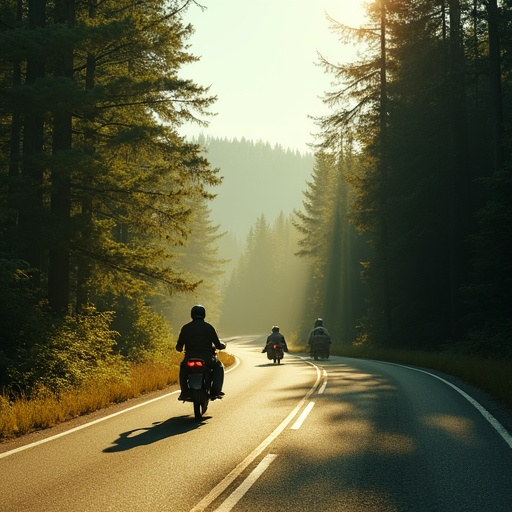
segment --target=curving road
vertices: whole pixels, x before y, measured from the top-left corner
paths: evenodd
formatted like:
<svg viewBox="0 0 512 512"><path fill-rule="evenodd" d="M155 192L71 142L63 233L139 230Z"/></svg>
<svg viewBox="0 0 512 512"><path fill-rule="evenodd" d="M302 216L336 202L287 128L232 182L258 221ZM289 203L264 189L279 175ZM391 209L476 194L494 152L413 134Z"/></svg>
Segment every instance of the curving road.
<svg viewBox="0 0 512 512"><path fill-rule="evenodd" d="M176 389L133 401L47 431L0 445L0 512L134 512L264 511L433 512L512 512L512 439L506 430L459 389L429 372L385 363L336 357L316 362L304 357L287 355L281 365L270 364L261 352L264 339L253 336L230 342L228 348L241 362L226 375L224 400L212 402L204 421L194 421L191 404L178 403Z"/></svg>

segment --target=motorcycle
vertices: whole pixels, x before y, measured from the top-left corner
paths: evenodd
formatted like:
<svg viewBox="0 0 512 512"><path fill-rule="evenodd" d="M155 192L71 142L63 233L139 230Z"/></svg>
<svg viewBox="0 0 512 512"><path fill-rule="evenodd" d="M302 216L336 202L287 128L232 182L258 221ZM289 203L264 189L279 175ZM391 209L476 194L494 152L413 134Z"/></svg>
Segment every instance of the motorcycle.
<svg viewBox="0 0 512 512"><path fill-rule="evenodd" d="M190 400L193 404L194 412L194 417L199 420L206 413L210 399L210 395L212 380L212 371L207 365L203 359L197 358L192 358L187 360L186 364L187 374L187 382L190 392Z"/></svg>
<svg viewBox="0 0 512 512"><path fill-rule="evenodd" d="M310 350L310 357L314 358L315 361L319 359L329 359L330 353L330 343L327 341L316 341L311 343Z"/></svg>
<svg viewBox="0 0 512 512"><path fill-rule="evenodd" d="M277 364L280 364L282 359L284 356L284 351L282 345L278 343L269 343L266 348L267 356L268 360L273 360L274 365L277 361Z"/></svg>

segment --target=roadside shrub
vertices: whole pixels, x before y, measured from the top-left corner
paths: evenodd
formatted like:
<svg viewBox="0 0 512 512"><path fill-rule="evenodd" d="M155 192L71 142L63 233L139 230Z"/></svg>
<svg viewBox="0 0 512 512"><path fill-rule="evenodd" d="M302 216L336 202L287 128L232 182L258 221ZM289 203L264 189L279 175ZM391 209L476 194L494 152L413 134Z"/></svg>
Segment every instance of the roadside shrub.
<svg viewBox="0 0 512 512"><path fill-rule="evenodd" d="M35 288L31 279L32 270L25 261L0 258L0 386L5 386L10 384L9 370L17 365L25 356L26 351L36 342L47 329L47 325L40 301L39 289Z"/></svg>
<svg viewBox="0 0 512 512"><path fill-rule="evenodd" d="M129 299L125 297L118 299L116 306L116 315L111 326L120 334L116 348L119 353L130 362L137 363L148 361L167 363L169 356L174 350L174 341L169 323L152 309L142 297Z"/></svg>
<svg viewBox="0 0 512 512"><path fill-rule="evenodd" d="M47 389L54 393L58 393L65 389L79 386L88 381L103 381L113 378L120 378L126 375L127 367L120 356L113 352L116 342L117 333L109 328L113 318L111 312L98 312L92 308L82 314L75 316L67 316L61 320L55 320L37 342L25 349L21 363L11 370L11 381L29 394L36 393L38 389Z"/></svg>

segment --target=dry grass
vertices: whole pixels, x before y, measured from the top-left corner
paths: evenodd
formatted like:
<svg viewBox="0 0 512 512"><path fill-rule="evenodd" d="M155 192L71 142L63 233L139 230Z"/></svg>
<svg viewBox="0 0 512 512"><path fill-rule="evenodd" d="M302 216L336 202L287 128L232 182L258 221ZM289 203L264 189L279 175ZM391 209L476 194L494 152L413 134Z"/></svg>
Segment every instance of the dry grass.
<svg viewBox="0 0 512 512"><path fill-rule="evenodd" d="M68 420L150 392L163 389L178 382L179 367L178 360L170 365L147 363L132 367L130 375L123 379L117 379L99 383L95 382L81 388L67 391L58 396L45 389L40 389L36 398L30 400L23 398L11 402L4 396L0 395L0 440L23 435L35 430L48 428ZM485 360L446 353L433 353L414 351L382 350L368 349L361 347L333 347L332 353L341 356L380 360L406 364L438 370L459 378L484 390L512 409L512 362ZM234 356L222 351L219 356L225 366L230 367L235 361Z"/></svg>
<svg viewBox="0 0 512 512"><path fill-rule="evenodd" d="M179 375L179 360L173 364L167 365L152 363L146 363L133 366L128 376L123 379L113 379L103 382L93 382L81 388L66 391L57 396L48 390L43 388L39 390L36 397L30 400L22 397L14 401L9 401L7 397L0 395L0 439L10 438L20 436L36 430L48 428L68 420L153 391L164 389L169 386L177 384ZM235 358L231 354L220 352L219 357L225 366L229 367L235 362Z"/></svg>
<svg viewBox="0 0 512 512"><path fill-rule="evenodd" d="M512 361L507 361L486 359L445 352L436 353L430 352L399 350L369 349L362 347L337 347L333 348L332 353L341 356L372 359L407 364L440 371L458 378L483 390L508 407L512 409Z"/></svg>

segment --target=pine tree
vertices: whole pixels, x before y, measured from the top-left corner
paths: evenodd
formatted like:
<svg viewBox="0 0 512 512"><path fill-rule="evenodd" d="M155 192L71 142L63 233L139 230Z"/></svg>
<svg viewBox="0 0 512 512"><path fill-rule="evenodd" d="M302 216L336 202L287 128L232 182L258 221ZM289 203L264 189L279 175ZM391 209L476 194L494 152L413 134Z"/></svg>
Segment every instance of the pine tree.
<svg viewBox="0 0 512 512"><path fill-rule="evenodd" d="M366 264L365 270L370 289L373 308L377 313L371 322L374 340L387 344L393 337L393 328L390 265L391 267L389 217L390 211L389 198L390 192L389 181L390 163L388 151L389 143L389 70L392 66L389 59L388 1L380 0L368 5L370 24L357 30L332 21L334 29L338 31L342 42L354 37L368 46L368 52L360 62L344 65L336 65L321 57L321 63L327 73L332 73L339 88L325 94L324 102L334 110L319 122L325 146L332 147L336 145L342 131L350 131L355 140L364 148L365 158L359 162L364 169L359 178L357 211L360 213L356 223L369 234L375 257Z"/></svg>
<svg viewBox="0 0 512 512"><path fill-rule="evenodd" d="M511 89L510 72L512 62L508 56L512 41L510 37L511 7L509 3L504 3L499 9L496 1L491 1L487 3L486 17L487 25L489 100L491 144L492 152L488 159L492 174L480 179L486 193L486 200L477 213L478 229L471 238L472 256L472 274L470 282L464 288L466 300L469 304L468 320L472 328L461 347L466 351L489 357L509 359L512 355L512 345L511 340L512 322L509 305L511 300L510 294L512 277L510 235L512 227L512 212L510 208L510 198L512 191L511 141L509 133L511 124L509 93Z"/></svg>
<svg viewBox="0 0 512 512"><path fill-rule="evenodd" d="M204 198L194 199L194 206L190 226L191 233L183 245L175 250L177 260L175 264L179 273L188 281L197 284L192 291L178 294L172 294L169 298L163 297L157 302L164 315L176 329L182 321L189 318L190 310L193 305L199 303L205 306L209 320L215 326L219 321L222 298L221 290L224 268L228 261L219 257L219 247L223 242L226 233L218 233L219 226L212 224L210 217L211 212Z"/></svg>
<svg viewBox="0 0 512 512"><path fill-rule="evenodd" d="M334 212L334 195L336 191L335 180L334 159L332 154L325 152L319 152L316 156L316 161L311 181L307 183L308 188L304 193L305 198L303 202L304 211L295 211L297 219L294 224L302 236L299 242L300 251L296 252L298 256L307 257L311 263L311 287L308 291L308 311L314 316L321 316L324 304L323 299L325 287L325 263L327 256Z"/></svg>
<svg viewBox="0 0 512 512"><path fill-rule="evenodd" d="M193 290L195 283L184 278L175 263L176 247L184 243L191 231L191 221L196 205L213 197L210 189L220 183L217 172L201 154L199 145L189 143L178 133L181 124L205 115L214 98L207 95L207 89L179 76L183 65L194 60L185 46L193 27L183 24L183 12L193 1L160 2L149 0L135 4L131 1L79 2L75 0L29 1L25 10L22 2L12 0L1 5L2 20L0 68L2 136L0 173L4 182L0 208L2 224L1 247L5 249L7 281L12 282L19 273L29 276L32 293L23 294L32 305L49 303L52 314L61 319L74 311L87 315L96 308L113 310L123 302L136 311L153 291L175 292ZM14 347L23 325L17 333L8 333L7 346ZM5 144L12 134L12 144Z"/></svg>
<svg viewBox="0 0 512 512"><path fill-rule="evenodd" d="M178 77L179 67L195 58L184 51L185 41L192 29L182 24L180 11L188 4L147 2L134 6L128 2L106 2L99 4L79 4L69 0L60 0L48 14L44 2L29 3L28 20L20 19L20 29L11 35L12 56L7 62L21 62L26 68L26 82L10 87L7 111L23 104L23 164L18 176L26 184L20 187L11 179L10 197L17 197L18 221L15 228L20 243L16 254L28 260L37 273L42 272L50 303L55 312L67 312L72 289L81 292L74 299L79 310L91 295L85 288L95 286L97 291L108 288L119 272L131 275L126 284L138 286L147 279L157 280L170 286L184 289L190 286L167 267L170 246L181 243L188 231L185 226L190 210L181 199L197 194L210 197L204 186L216 185L218 180L196 145L186 143L176 130L181 123L194 117L193 110L204 114L212 99L205 96L206 90ZM23 37L33 44L19 45L26 53L15 55L15 46ZM51 141L52 153L45 152L44 138ZM156 241L164 236L170 245L165 248ZM140 232L144 232L144 245L141 244ZM31 101L21 101L27 94ZM51 236L40 236L43 230Z"/></svg>
<svg viewBox="0 0 512 512"><path fill-rule="evenodd" d="M350 219L354 201L352 186L350 182L355 180L357 162L348 143L345 149L341 142L334 149L317 152L317 162L309 188L305 193L304 210L296 212L297 217L295 224L303 236L298 243L303 249L297 253L307 259L311 269L307 318L301 327L304 337L311 328L316 317L322 317L326 322L335 342L351 343L356 341L356 327L362 317L363 293L360 275L362 269L361 262L367 257L366 242L356 234L356 230Z"/></svg>

